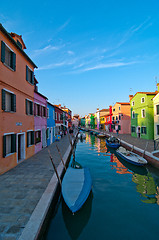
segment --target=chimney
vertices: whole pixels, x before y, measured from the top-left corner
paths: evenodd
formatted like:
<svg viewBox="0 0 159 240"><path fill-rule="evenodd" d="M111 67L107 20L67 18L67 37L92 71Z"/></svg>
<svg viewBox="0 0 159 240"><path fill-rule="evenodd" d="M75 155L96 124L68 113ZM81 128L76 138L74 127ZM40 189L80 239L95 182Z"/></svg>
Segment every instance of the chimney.
<svg viewBox="0 0 159 240"><path fill-rule="evenodd" d="M129 95L129 103L133 97L133 95Z"/></svg>
<svg viewBox="0 0 159 240"><path fill-rule="evenodd" d="M159 83L157 83L157 90L159 93Z"/></svg>

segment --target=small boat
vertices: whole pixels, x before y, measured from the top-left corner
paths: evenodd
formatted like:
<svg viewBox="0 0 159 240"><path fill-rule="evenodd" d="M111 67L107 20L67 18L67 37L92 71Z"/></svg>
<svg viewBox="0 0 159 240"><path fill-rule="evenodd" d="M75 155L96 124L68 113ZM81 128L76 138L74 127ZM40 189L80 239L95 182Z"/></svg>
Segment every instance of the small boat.
<svg viewBox="0 0 159 240"><path fill-rule="evenodd" d="M83 139L86 138L86 134L82 132L79 132L78 137L79 139Z"/></svg>
<svg viewBox="0 0 159 240"><path fill-rule="evenodd" d="M68 167L68 168L64 176L62 183L62 195L65 202L67 206L68 206L72 213L74 213L80 209L87 199L90 193L92 186L92 181L89 169L85 167L84 168L78 167L79 168Z"/></svg>
<svg viewBox="0 0 159 240"><path fill-rule="evenodd" d="M105 134L101 133L100 133L96 136L100 138L105 138L107 136Z"/></svg>
<svg viewBox="0 0 159 240"><path fill-rule="evenodd" d="M107 139L106 140L106 144L108 147L116 149L120 147L120 145L119 140L115 137L112 136Z"/></svg>
<svg viewBox="0 0 159 240"><path fill-rule="evenodd" d="M138 166L142 166L146 164L147 164L147 160L137 154L132 152L133 151L129 151L122 147L120 147L116 150L116 154L120 156L120 157L128 162Z"/></svg>

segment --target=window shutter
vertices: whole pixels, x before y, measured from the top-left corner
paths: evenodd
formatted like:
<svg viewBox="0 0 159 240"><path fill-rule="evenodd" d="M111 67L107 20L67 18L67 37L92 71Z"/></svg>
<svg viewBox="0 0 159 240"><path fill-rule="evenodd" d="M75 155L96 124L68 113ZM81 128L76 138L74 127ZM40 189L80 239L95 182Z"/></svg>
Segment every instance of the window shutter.
<svg viewBox="0 0 159 240"><path fill-rule="evenodd" d="M11 94L11 111L16 112L16 95L15 94Z"/></svg>
<svg viewBox="0 0 159 240"><path fill-rule="evenodd" d="M27 132L27 148L29 145L29 132Z"/></svg>
<svg viewBox="0 0 159 240"><path fill-rule="evenodd" d="M11 137L11 151L12 153L16 152L16 134L12 134Z"/></svg>
<svg viewBox="0 0 159 240"><path fill-rule="evenodd" d="M28 100L26 98L25 102L26 100L26 113L28 116Z"/></svg>
<svg viewBox="0 0 159 240"><path fill-rule="evenodd" d="M35 141L35 136L33 135L35 135L33 130L31 133L31 144L33 145Z"/></svg>
<svg viewBox="0 0 159 240"><path fill-rule="evenodd" d="M30 114L33 115L33 102L30 102Z"/></svg>
<svg viewBox="0 0 159 240"><path fill-rule="evenodd" d="M2 110L6 111L5 110L5 91L6 90L2 89Z"/></svg>
<svg viewBox="0 0 159 240"><path fill-rule="evenodd" d="M34 72L31 72L31 82L34 86Z"/></svg>
<svg viewBox="0 0 159 240"><path fill-rule="evenodd" d="M26 81L28 81L28 66L26 64Z"/></svg>
<svg viewBox="0 0 159 240"><path fill-rule="evenodd" d="M37 114L37 110L36 103L34 103L34 116L38 115Z"/></svg>
<svg viewBox="0 0 159 240"><path fill-rule="evenodd" d="M6 154L6 136L3 136L3 158L5 158Z"/></svg>
<svg viewBox="0 0 159 240"><path fill-rule="evenodd" d="M13 51L12 53L12 68L15 72L16 70L16 55Z"/></svg>
<svg viewBox="0 0 159 240"><path fill-rule="evenodd" d="M5 44L2 40L1 42L1 62L4 63L5 61Z"/></svg>

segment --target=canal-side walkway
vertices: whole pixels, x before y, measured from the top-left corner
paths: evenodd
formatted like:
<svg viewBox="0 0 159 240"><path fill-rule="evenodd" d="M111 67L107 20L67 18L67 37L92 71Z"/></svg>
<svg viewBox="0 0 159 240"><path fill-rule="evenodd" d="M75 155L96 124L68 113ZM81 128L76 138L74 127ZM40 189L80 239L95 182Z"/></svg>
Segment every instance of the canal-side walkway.
<svg viewBox="0 0 159 240"><path fill-rule="evenodd" d="M70 146L70 142L67 134L58 142L56 142L42 150L30 158L22 162L17 166L9 171L0 176L0 240L17 240L20 236L25 227L29 220L34 210L47 187L54 174L54 170L51 162L49 157L48 150L49 149L53 158L56 167L60 164L61 160L56 145L57 144L61 152L62 157Z"/></svg>

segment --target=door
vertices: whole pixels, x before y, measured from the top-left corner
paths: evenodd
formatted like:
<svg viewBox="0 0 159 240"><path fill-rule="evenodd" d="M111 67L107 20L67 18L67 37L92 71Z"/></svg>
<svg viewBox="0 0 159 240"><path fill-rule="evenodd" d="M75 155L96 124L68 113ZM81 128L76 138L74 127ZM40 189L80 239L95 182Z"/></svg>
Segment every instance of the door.
<svg viewBox="0 0 159 240"><path fill-rule="evenodd" d="M23 133L19 134L17 134L17 160L18 162L24 159L25 159L25 134Z"/></svg>

